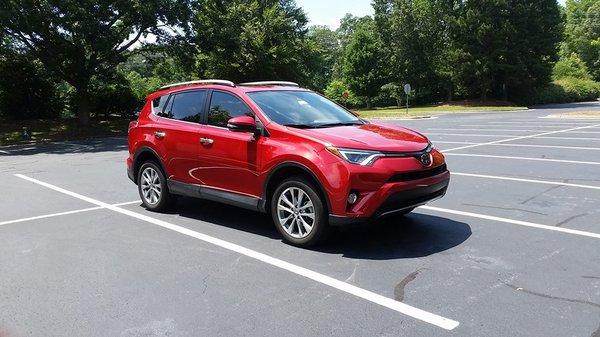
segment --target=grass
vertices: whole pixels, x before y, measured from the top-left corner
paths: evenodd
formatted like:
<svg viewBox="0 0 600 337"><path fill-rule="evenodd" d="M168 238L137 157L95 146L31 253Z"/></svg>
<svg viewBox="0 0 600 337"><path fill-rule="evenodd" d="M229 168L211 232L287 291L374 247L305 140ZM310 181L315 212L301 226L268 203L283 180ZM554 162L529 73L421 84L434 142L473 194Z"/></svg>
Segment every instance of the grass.
<svg viewBox="0 0 600 337"><path fill-rule="evenodd" d="M390 107L388 108L362 109L357 111L361 117L366 118L410 118L428 116L437 114L448 113L473 112L496 112L522 110L527 110L527 107L506 105L487 105L465 104L446 104L442 105L415 107L408 108L408 114L405 108Z"/></svg>
<svg viewBox="0 0 600 337"><path fill-rule="evenodd" d="M0 146L19 144L34 142L43 142L72 140L114 136L123 136L127 134L128 125L130 120L122 118L110 118L105 120L92 120L90 126L86 127L79 126L76 119L37 120L21 121L4 121L0 122ZM22 140L23 127L27 127L33 138L29 141Z"/></svg>

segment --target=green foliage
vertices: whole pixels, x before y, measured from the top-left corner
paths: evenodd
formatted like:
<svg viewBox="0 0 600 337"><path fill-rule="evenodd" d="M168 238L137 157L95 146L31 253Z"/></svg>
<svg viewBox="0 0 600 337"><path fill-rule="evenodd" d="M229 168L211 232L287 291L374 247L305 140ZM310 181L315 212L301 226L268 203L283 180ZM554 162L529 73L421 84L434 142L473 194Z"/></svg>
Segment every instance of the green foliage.
<svg viewBox="0 0 600 337"><path fill-rule="evenodd" d="M304 84L308 83L306 64L306 57L310 57L312 53L307 53L306 29L307 19L302 9L297 7L293 0L206 0L199 3L192 24L194 34L191 40L196 50L195 71L201 78L222 78L238 82L275 79L296 81Z"/></svg>
<svg viewBox="0 0 600 337"><path fill-rule="evenodd" d="M566 0L566 13L565 40L564 47L567 53L577 53L587 66L592 76L596 81L600 81L600 0Z"/></svg>
<svg viewBox="0 0 600 337"><path fill-rule="evenodd" d="M82 124L87 124L89 119L89 107L92 82L98 77L110 77L119 63L123 61L125 52L144 35L151 33L160 38L170 36L167 32L158 27L165 24L177 25L189 8L189 2L178 0L134 0L128 1L106 0L3 0L0 15L0 25L5 34L13 38L18 47L26 50L37 59L56 77L65 81L75 88L80 120Z"/></svg>
<svg viewBox="0 0 600 337"><path fill-rule="evenodd" d="M378 93L381 86L384 82L384 78L382 72L382 65L381 44L375 33L375 28L372 21L367 21L357 26L348 44L344 53L343 66L343 72L345 80L351 90L358 96L365 99L369 108L371 101Z"/></svg>
<svg viewBox="0 0 600 337"><path fill-rule="evenodd" d="M583 79L587 79L592 80L591 76L588 71L586 64L581 60L577 54L574 53L566 57L561 58L554 66L553 71L553 79L555 80L564 78L569 77Z"/></svg>
<svg viewBox="0 0 600 337"><path fill-rule="evenodd" d="M510 1L485 0L463 2L458 8L453 37L458 48L456 64L459 68L459 77L471 94L479 93L484 100L491 94L496 98L519 101L525 99L531 88L541 87L549 81L553 63L557 57L557 47L561 37L561 16L556 0L524 1L516 0Z"/></svg>
<svg viewBox="0 0 600 337"><path fill-rule="evenodd" d="M337 79L331 81L325 90L325 96L331 99L344 106L358 106L364 104L349 88L342 80Z"/></svg>
<svg viewBox="0 0 600 337"><path fill-rule="evenodd" d="M341 76L338 62L342 55L342 51L339 39L338 33L325 26L314 26L309 29L307 37L307 52L310 56L308 59L307 68L309 72L310 85L318 91L323 91L332 80L333 78Z"/></svg>
<svg viewBox="0 0 600 337"><path fill-rule="evenodd" d="M62 109L62 104L55 86L49 75L38 61L32 60L26 55L13 54L8 57L0 57L0 107L0 117L11 120L38 119L45 118L43 119L55 118L59 116Z"/></svg>
<svg viewBox="0 0 600 337"><path fill-rule="evenodd" d="M548 85L538 90L533 97L532 103L540 104L585 101L600 99L600 83L589 79L573 78L567 78L569 77L553 81L553 82Z"/></svg>
<svg viewBox="0 0 600 337"><path fill-rule="evenodd" d="M381 87L382 93L386 95L387 97L392 98L396 101L396 105L400 108L402 103L402 99L405 95L404 91L403 86L400 85L395 83L387 83Z"/></svg>

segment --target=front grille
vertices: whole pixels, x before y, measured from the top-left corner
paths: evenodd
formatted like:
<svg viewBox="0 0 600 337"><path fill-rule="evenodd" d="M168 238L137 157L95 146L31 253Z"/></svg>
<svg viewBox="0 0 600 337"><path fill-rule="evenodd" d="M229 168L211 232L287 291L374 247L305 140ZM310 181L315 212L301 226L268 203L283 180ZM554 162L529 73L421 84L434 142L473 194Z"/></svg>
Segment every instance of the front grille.
<svg viewBox="0 0 600 337"><path fill-rule="evenodd" d="M430 177L438 175L443 173L447 171L447 164L442 165L432 169L400 173L393 175L387 182L403 182L421 179Z"/></svg>

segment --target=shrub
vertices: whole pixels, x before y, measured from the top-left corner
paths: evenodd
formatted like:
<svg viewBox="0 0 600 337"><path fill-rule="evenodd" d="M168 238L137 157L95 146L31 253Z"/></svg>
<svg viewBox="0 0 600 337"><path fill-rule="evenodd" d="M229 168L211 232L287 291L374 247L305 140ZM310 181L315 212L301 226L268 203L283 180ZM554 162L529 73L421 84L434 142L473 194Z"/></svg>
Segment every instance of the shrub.
<svg viewBox="0 0 600 337"><path fill-rule="evenodd" d="M128 81L123 82L125 83L111 84L104 85L96 90L93 97L92 96L91 105L96 117L103 115L107 117L111 115L118 115L124 117L132 115L140 103L130 87Z"/></svg>
<svg viewBox="0 0 600 337"><path fill-rule="evenodd" d="M344 82L340 80L333 80L327 87L325 90L325 96L334 101L344 106L350 106L355 107L360 106L364 104L363 100L355 96Z"/></svg>
<svg viewBox="0 0 600 337"><path fill-rule="evenodd" d="M59 118L63 104L60 98L54 82L51 80L49 75L40 64L28 58L24 55L11 55L10 57L0 58L0 106L0 116L5 119L14 120L41 119Z"/></svg>
<svg viewBox="0 0 600 337"><path fill-rule="evenodd" d="M561 103L596 100L600 97L600 83L589 79L584 79L571 77L567 77L554 81L547 86L537 91L534 97L534 103L538 104L557 103Z"/></svg>
<svg viewBox="0 0 600 337"><path fill-rule="evenodd" d="M588 71L586 64L580 59L578 55L573 53L570 56L562 58L554 65L553 72L553 78L557 80L570 77L581 79L587 79L591 80L592 78Z"/></svg>

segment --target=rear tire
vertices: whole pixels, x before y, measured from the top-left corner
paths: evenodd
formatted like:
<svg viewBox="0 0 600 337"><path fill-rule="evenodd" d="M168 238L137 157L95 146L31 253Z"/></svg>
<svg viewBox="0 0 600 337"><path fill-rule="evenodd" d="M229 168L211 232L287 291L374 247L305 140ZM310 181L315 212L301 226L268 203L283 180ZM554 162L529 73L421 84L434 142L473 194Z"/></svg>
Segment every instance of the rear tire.
<svg viewBox="0 0 600 337"><path fill-rule="evenodd" d="M271 198L271 215L274 223L277 229L286 241L291 244L302 247L307 247L315 245L325 239L329 231L327 214L324 202L317 192L317 190L312 183L299 176L286 179L275 190Z"/></svg>
<svg viewBox="0 0 600 337"><path fill-rule="evenodd" d="M139 195L145 208L152 211L159 212L164 212L170 208L176 200L175 196L169 192L166 178L160 167L153 161L145 161L142 165L138 173L137 182Z"/></svg>

